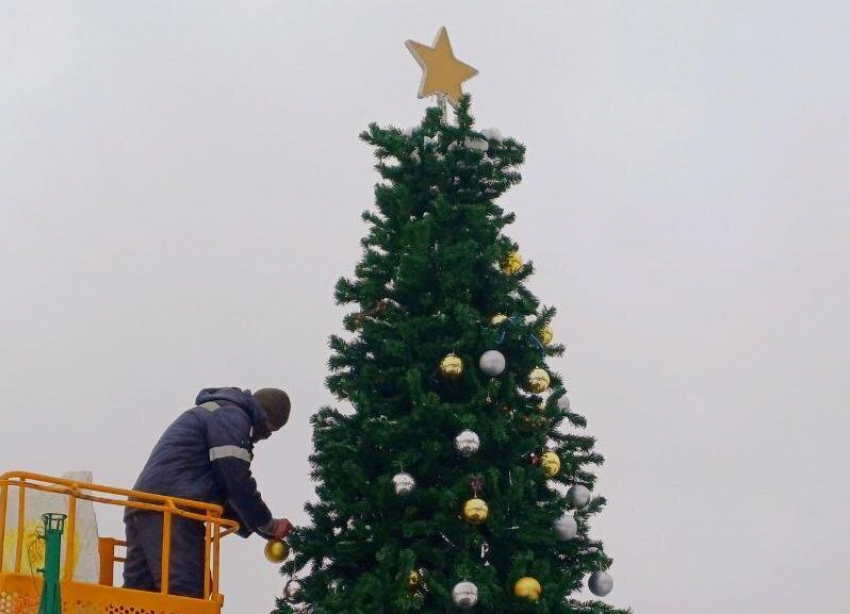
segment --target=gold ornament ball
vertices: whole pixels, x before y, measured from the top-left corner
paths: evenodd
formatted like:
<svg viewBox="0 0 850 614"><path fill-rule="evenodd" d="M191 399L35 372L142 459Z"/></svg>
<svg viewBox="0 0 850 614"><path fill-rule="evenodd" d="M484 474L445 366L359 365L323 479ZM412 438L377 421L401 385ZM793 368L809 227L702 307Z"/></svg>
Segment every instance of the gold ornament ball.
<svg viewBox="0 0 850 614"><path fill-rule="evenodd" d="M419 571L414 569L410 571L408 578L407 586L409 591L413 592L417 591L421 587L422 581L422 577Z"/></svg>
<svg viewBox="0 0 850 614"><path fill-rule="evenodd" d="M537 367L529 374L528 381L529 387L533 393L542 393L549 389L550 383L550 376L544 369Z"/></svg>
<svg viewBox="0 0 850 614"><path fill-rule="evenodd" d="M464 505L462 515L464 520L471 525L479 525L486 521L489 515L489 508L487 504L483 499L478 498L474 498L466 501Z"/></svg>
<svg viewBox="0 0 850 614"><path fill-rule="evenodd" d="M462 360L455 353L450 353L443 358L440 363L439 368L441 374L445 379L455 380L461 377L464 369Z"/></svg>
<svg viewBox="0 0 850 614"><path fill-rule="evenodd" d="M542 592L542 588L539 582L535 578L529 577L523 577L517 581L514 587L514 596L534 602L538 601Z"/></svg>
<svg viewBox="0 0 850 614"><path fill-rule="evenodd" d="M508 319L506 315L504 314L497 314L492 317L490 321L492 326L496 326L504 322Z"/></svg>
<svg viewBox="0 0 850 614"><path fill-rule="evenodd" d="M540 340L543 345L549 345L553 341L554 337L554 332L552 328L548 323L541 328L539 332L540 336Z"/></svg>
<svg viewBox="0 0 850 614"><path fill-rule="evenodd" d="M503 273L510 275L514 275L522 268L523 264L522 258L518 251L511 251L501 266Z"/></svg>
<svg viewBox="0 0 850 614"><path fill-rule="evenodd" d="M281 563L288 558L290 551L288 544L281 540L271 540L267 542L264 551L265 557L269 562L277 564Z"/></svg>
<svg viewBox="0 0 850 614"><path fill-rule="evenodd" d="M545 476L548 477L553 477L559 473L561 466L561 462L559 456L555 453L551 451L547 451L542 455L540 463Z"/></svg>

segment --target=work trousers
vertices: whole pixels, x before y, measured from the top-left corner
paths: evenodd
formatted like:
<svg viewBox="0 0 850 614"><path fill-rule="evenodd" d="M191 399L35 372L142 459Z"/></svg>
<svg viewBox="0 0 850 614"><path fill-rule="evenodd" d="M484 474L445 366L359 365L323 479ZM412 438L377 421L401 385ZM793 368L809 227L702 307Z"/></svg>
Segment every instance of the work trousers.
<svg viewBox="0 0 850 614"><path fill-rule="evenodd" d="M135 510L125 516L127 554L124 569L124 588L161 592L163 521L163 514ZM172 515L170 557L169 594L198 598L204 598L204 562L205 536L203 523Z"/></svg>

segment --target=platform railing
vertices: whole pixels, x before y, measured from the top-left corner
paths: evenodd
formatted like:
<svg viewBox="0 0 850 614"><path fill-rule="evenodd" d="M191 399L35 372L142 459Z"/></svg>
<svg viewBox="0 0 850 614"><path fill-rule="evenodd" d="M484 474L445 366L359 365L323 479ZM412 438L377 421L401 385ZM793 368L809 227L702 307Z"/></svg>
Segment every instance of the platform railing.
<svg viewBox="0 0 850 614"><path fill-rule="evenodd" d="M29 489L68 497L64 577L64 581L73 581L74 566L76 509L78 499L101 504L135 509L163 514L161 594L168 595L171 546L171 520L176 516L204 523L205 531L204 570L204 598L220 602L222 598L219 592L220 566L220 539L239 530L239 523L222 517L223 509L219 505L59 478L21 471L14 471L0 475L0 549L5 542L6 523L10 490L17 488L18 503L17 536L14 561L14 573L20 573L24 546L26 494ZM125 542L104 537L98 547L101 554L101 583L112 582L114 562L124 560L115 556L115 546L126 546ZM4 572L4 558L0 552L0 573ZM108 553L108 560L103 559Z"/></svg>

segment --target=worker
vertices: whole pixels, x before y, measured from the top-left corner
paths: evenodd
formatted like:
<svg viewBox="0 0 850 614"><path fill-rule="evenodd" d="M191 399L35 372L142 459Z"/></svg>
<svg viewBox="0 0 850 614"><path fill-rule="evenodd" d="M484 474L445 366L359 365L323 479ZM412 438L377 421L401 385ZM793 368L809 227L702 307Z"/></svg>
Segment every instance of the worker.
<svg viewBox="0 0 850 614"><path fill-rule="evenodd" d="M196 398L196 407L186 411L169 426L154 448L134 487L139 491L223 505L226 518L238 520L243 538L255 533L267 539L284 539L293 528L288 519L275 519L259 493L250 468L254 445L287 424L291 408L289 396L280 389L264 388L254 393L236 388L203 389ZM127 551L124 573L124 588L161 591L163 513L128 508L125 517ZM169 586L169 594L200 598L204 596L205 523L172 515Z"/></svg>

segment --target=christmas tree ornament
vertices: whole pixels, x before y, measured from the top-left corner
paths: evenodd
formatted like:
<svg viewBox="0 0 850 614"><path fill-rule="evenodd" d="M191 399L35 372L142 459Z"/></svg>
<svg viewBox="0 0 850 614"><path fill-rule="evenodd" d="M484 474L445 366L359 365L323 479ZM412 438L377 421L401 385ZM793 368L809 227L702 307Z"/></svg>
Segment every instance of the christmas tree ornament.
<svg viewBox="0 0 850 614"><path fill-rule="evenodd" d="M282 540L268 540L264 549L264 553L267 560L272 563L277 564L281 563L287 559L290 553L290 549L287 543Z"/></svg>
<svg viewBox="0 0 850 614"><path fill-rule="evenodd" d="M559 539L563 541L574 539L578 533L578 525L573 515L568 513L566 513L555 522L555 531Z"/></svg>
<svg viewBox="0 0 850 614"><path fill-rule="evenodd" d="M589 489L583 485L577 484L570 487L566 496L568 503L573 509L582 509L587 506L591 498L591 493Z"/></svg>
<svg viewBox="0 0 850 614"><path fill-rule="evenodd" d="M554 332L550 324L546 324L539 330L539 338L543 345L549 345L553 341L554 337Z"/></svg>
<svg viewBox="0 0 850 614"><path fill-rule="evenodd" d="M396 495L405 496L411 493L415 489L416 483L415 479L408 473L402 472L395 475L392 480Z"/></svg>
<svg viewBox="0 0 850 614"><path fill-rule="evenodd" d="M518 251L511 251L508 255L504 262L502 263L501 268L504 274L509 275L514 275L522 268L523 262L522 258Z"/></svg>
<svg viewBox="0 0 850 614"><path fill-rule="evenodd" d="M475 475L470 478L470 488L474 491L476 498L479 492L484 488L484 478L480 475Z"/></svg>
<svg viewBox="0 0 850 614"><path fill-rule="evenodd" d="M467 581L463 581L456 584L452 590L452 600L455 605L463 609L469 609L475 606L478 600L478 588L474 583Z"/></svg>
<svg viewBox="0 0 850 614"><path fill-rule="evenodd" d="M550 375L542 368L538 367L531 371L528 377L528 384L531 391L538 394L545 392L550 387Z"/></svg>
<svg viewBox="0 0 850 614"><path fill-rule="evenodd" d="M490 547L488 543L486 542L482 542L480 549L480 557L482 560L486 560L490 552Z"/></svg>
<svg viewBox="0 0 850 614"><path fill-rule="evenodd" d="M283 593L286 601L293 602L300 602L303 591L303 586L301 582L295 579L292 579L286 583Z"/></svg>
<svg viewBox="0 0 850 614"><path fill-rule="evenodd" d="M503 354L497 350L488 350L481 355L479 362L479 366L483 373L490 377L496 377L500 375L504 372L506 364L506 360Z"/></svg>
<svg viewBox="0 0 850 614"><path fill-rule="evenodd" d="M411 570L408 576L407 587L410 592L416 592L421 588L422 584L422 575L418 570L414 569L415 570Z"/></svg>
<svg viewBox="0 0 850 614"><path fill-rule="evenodd" d="M557 406L560 411L566 412L570 411L570 401L567 395L565 394L559 398L557 402Z"/></svg>
<svg viewBox="0 0 850 614"><path fill-rule="evenodd" d="M505 314L497 314L492 317L490 321L491 325L497 326L509 319Z"/></svg>
<svg viewBox="0 0 850 614"><path fill-rule="evenodd" d="M542 592L542 588L540 584L535 578L529 577L523 577L516 582L514 588L514 595L519 598L534 602L538 601Z"/></svg>
<svg viewBox="0 0 850 614"><path fill-rule="evenodd" d="M613 590L613 579L606 571L595 571L590 576L588 580L588 588L595 596L604 597L608 595Z"/></svg>
<svg viewBox="0 0 850 614"><path fill-rule="evenodd" d="M555 452L547 451L541 456L540 463L542 469L545 476L550 478L555 476L559 473L561 466L560 457Z"/></svg>
<svg viewBox="0 0 850 614"><path fill-rule="evenodd" d="M405 45L423 70L422 78L418 94L419 99L435 95L446 99L456 108L463 94L462 89L462 83L478 74L476 69L458 60L454 55L446 29L441 27L432 47L410 40L406 41Z"/></svg>
<svg viewBox="0 0 850 614"><path fill-rule="evenodd" d="M465 458L470 457L478 451L480 447L480 441L479 436L473 431L469 430L465 430L455 437L454 444L459 455Z"/></svg>
<svg viewBox="0 0 850 614"><path fill-rule="evenodd" d="M489 508L486 502L482 499L476 497L466 501L463 507L462 514L463 519L469 524L475 526L479 525L485 522L489 515Z"/></svg>
<svg viewBox="0 0 850 614"><path fill-rule="evenodd" d="M464 368L462 360L455 353L450 353L443 358L440 363L439 368L441 374L445 379L456 380L462 376Z"/></svg>

